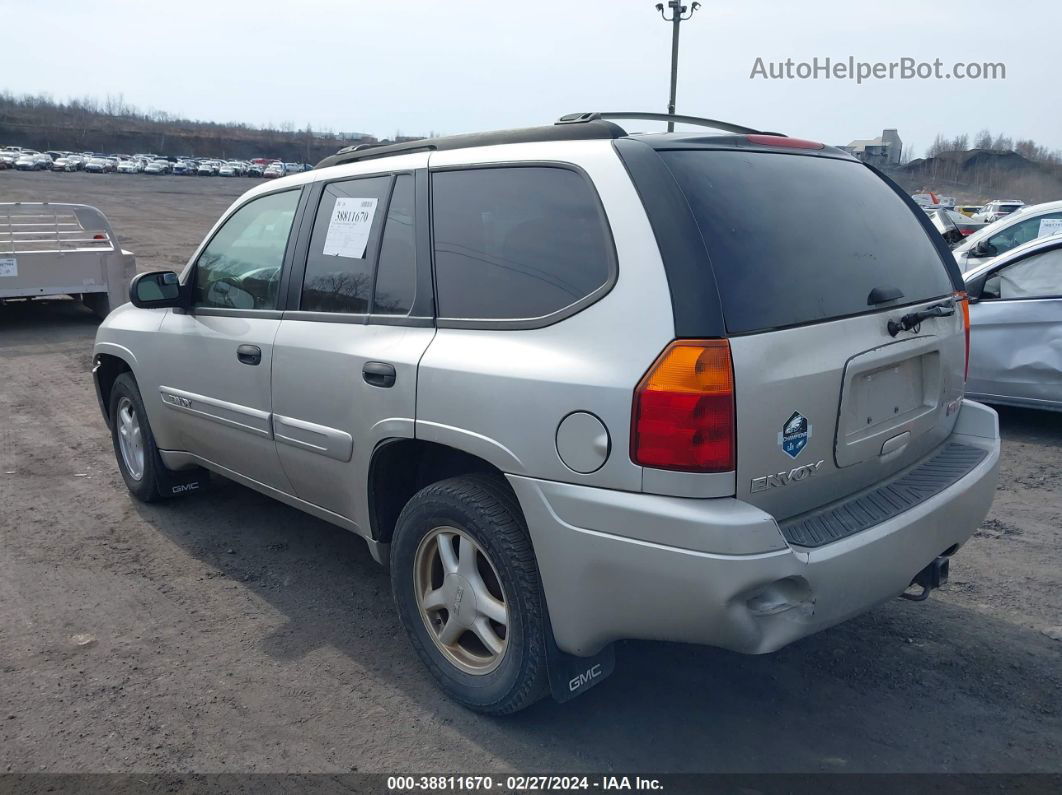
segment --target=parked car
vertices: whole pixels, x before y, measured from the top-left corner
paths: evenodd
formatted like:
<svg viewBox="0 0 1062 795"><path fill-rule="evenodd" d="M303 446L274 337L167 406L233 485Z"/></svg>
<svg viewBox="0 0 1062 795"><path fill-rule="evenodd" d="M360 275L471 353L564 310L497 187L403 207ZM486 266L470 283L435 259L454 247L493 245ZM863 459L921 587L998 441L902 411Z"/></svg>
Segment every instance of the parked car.
<svg viewBox="0 0 1062 795"><path fill-rule="evenodd" d="M107 219L98 209L86 205L50 202L46 204L16 202L0 204L0 303L15 300L29 300L58 295L70 295L81 301L102 318L113 308L128 301L128 285L135 272L135 257L129 252L121 249Z"/></svg>
<svg viewBox="0 0 1062 795"><path fill-rule="evenodd" d="M1019 210L1024 207L1024 203L1018 200L995 200L988 203L977 213L973 216L974 220L990 223L997 221L1014 212Z"/></svg>
<svg viewBox="0 0 1062 795"><path fill-rule="evenodd" d="M1024 206L1019 210L971 235L952 251L961 270L966 272L1022 244L1038 238L1062 233L1062 200L1036 205Z"/></svg>
<svg viewBox="0 0 1062 795"><path fill-rule="evenodd" d="M970 271L964 276L971 300L970 370L966 395L991 403L1062 411L1062 254L1062 237L1052 236L1033 240L1018 246Z"/></svg>
<svg viewBox="0 0 1062 795"><path fill-rule="evenodd" d="M311 171L256 186L231 206L182 271L137 275L128 305L117 309L97 331L93 372L121 474L132 495L146 501L199 489L206 468L361 535L377 560L388 564L400 621L419 657L445 692L473 710L513 713L550 692L563 701L604 679L613 667L612 642L627 638L703 643L752 654L772 651L917 587L920 599L947 577L948 561L984 519L995 491L1000 444L995 412L963 397L968 332L962 276L923 212L878 173L837 148L727 124L722 133L630 134L597 114L578 114L548 127L449 137L336 154Z"/></svg>
<svg viewBox="0 0 1062 795"><path fill-rule="evenodd" d="M84 170L89 173L106 173L113 170L111 164L106 158L94 157L88 160L84 166Z"/></svg>
<svg viewBox="0 0 1062 795"><path fill-rule="evenodd" d="M299 163L283 163L284 175L301 173L305 171L303 164Z"/></svg>
<svg viewBox="0 0 1062 795"><path fill-rule="evenodd" d="M145 174L160 175L169 174L171 170L171 166L169 162L165 160L156 160L149 163L144 167L143 171Z"/></svg>
<svg viewBox="0 0 1062 795"><path fill-rule="evenodd" d="M14 164L15 168L19 170L49 170L53 162L51 157L44 153L30 153L23 152Z"/></svg>
<svg viewBox="0 0 1062 795"><path fill-rule="evenodd" d="M262 166L254 163L250 163L247 169L246 176L253 177L262 177L264 170Z"/></svg>
<svg viewBox="0 0 1062 795"><path fill-rule="evenodd" d="M144 164L141 161L133 159L119 161L116 171L119 173L128 173L132 174L141 173L145 168Z"/></svg>
<svg viewBox="0 0 1062 795"><path fill-rule="evenodd" d="M222 163L218 170L218 175L225 177L234 177L238 175L236 166L231 163Z"/></svg>
<svg viewBox="0 0 1062 795"><path fill-rule="evenodd" d="M936 208L924 207L923 209L934 225L949 245L955 245L959 243L966 237L972 234L985 226L983 222L978 222L953 210L949 210L942 207Z"/></svg>
<svg viewBox="0 0 1062 795"><path fill-rule="evenodd" d="M285 174L284 164L280 162L275 162L268 165L263 172L263 176L266 178L274 178L283 177Z"/></svg>
<svg viewBox="0 0 1062 795"><path fill-rule="evenodd" d="M199 163L197 170L197 174L201 176L212 176L217 175L219 169L219 165L216 161L204 160Z"/></svg>
<svg viewBox="0 0 1062 795"><path fill-rule="evenodd" d="M172 172L175 175L194 175L198 167L198 164L191 160L180 160L174 164Z"/></svg>
<svg viewBox="0 0 1062 795"><path fill-rule="evenodd" d="M22 153L9 150L0 151L0 163L3 163L5 168L14 168L17 161Z"/></svg>

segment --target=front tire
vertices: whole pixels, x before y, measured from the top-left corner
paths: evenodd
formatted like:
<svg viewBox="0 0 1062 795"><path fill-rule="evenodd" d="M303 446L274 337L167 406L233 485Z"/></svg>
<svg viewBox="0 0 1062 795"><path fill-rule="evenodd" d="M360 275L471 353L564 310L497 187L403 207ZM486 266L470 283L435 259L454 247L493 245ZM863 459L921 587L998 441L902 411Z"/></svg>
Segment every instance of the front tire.
<svg viewBox="0 0 1062 795"><path fill-rule="evenodd" d="M111 389L109 403L109 416L111 421L112 443L120 472L130 492L141 502L153 502L162 496L158 485L160 476L165 470L157 449L137 384L131 373L125 372L116 378Z"/></svg>
<svg viewBox="0 0 1062 795"><path fill-rule="evenodd" d="M505 483L496 477L474 475L447 479L425 487L408 502L398 520L391 548L392 589L401 622L417 653L442 690L454 700L475 711L493 715L510 714L529 706L548 692L546 649L546 608L534 554L519 506Z"/></svg>

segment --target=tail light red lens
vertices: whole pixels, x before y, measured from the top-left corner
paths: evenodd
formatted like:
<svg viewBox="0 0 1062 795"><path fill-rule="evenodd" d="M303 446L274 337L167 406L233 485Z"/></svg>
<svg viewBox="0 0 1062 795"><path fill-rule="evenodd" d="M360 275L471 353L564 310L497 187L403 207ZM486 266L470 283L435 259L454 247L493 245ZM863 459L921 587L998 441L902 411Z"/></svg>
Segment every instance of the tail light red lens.
<svg viewBox="0 0 1062 795"><path fill-rule="evenodd" d="M729 343L725 340L676 340L667 347L635 389L632 429L631 458L638 465L657 468L701 472L726 472L735 468L735 421L733 371Z"/></svg>
<svg viewBox="0 0 1062 795"><path fill-rule="evenodd" d="M966 292L960 291L955 294L956 301L962 314L964 327L965 341L965 358L964 381L968 380L968 375L970 359L970 314L968 297Z"/></svg>

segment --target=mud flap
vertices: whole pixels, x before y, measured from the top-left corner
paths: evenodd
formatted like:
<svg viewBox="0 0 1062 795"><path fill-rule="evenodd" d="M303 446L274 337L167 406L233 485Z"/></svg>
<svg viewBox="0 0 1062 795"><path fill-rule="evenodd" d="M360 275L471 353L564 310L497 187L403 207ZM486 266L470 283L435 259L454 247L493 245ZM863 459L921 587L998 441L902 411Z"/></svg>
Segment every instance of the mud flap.
<svg viewBox="0 0 1062 795"><path fill-rule="evenodd" d="M578 657L561 651L556 644L551 626L548 626L547 639L547 657L549 681L551 694L555 701L563 703L576 697L603 681L614 672L615 665L615 657L613 644L608 645L599 653L590 657Z"/></svg>
<svg viewBox="0 0 1062 795"><path fill-rule="evenodd" d="M174 471L169 470L164 467L158 467L159 471L156 477L156 487L159 495L165 498L181 496L195 493L206 487L209 482L209 471L199 467L186 470Z"/></svg>

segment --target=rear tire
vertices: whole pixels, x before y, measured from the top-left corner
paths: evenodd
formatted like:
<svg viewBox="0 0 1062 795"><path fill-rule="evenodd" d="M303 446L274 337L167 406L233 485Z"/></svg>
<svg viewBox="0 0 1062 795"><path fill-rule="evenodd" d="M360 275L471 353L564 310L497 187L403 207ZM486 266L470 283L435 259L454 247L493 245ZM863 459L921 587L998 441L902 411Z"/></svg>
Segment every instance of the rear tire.
<svg viewBox="0 0 1062 795"><path fill-rule="evenodd" d="M472 475L443 480L421 489L406 505L398 519L391 550L392 589L400 619L416 651L440 688L453 699L473 711L496 715L511 714L529 706L548 692L546 649L547 613L535 557L518 502L505 483L492 476Z"/></svg>

